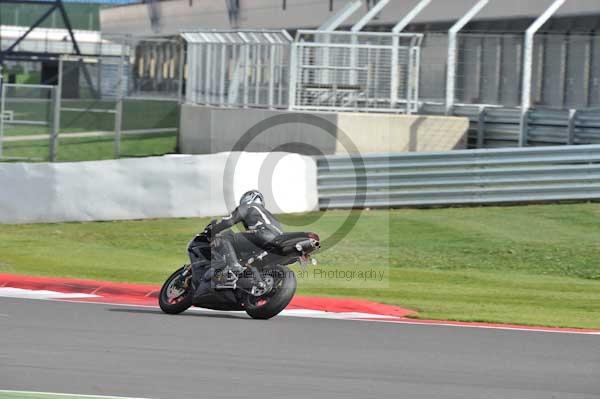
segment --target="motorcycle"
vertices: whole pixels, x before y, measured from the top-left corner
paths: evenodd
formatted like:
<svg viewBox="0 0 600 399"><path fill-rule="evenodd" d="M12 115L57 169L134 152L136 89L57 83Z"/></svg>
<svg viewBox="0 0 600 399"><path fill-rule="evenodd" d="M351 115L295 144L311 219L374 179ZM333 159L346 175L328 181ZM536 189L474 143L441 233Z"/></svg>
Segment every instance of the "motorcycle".
<svg viewBox="0 0 600 399"><path fill-rule="evenodd" d="M179 268L167 279L160 290L159 299L160 308L167 314L179 314L192 306L223 311L244 311L254 319L269 319L280 313L290 302L295 294L297 283L295 273L286 266L299 262L302 266L311 262L311 255L320 248L320 240L317 234L310 232L283 233L272 242L267 250L257 248L247 253L238 253L240 264L244 266L244 271L234 278L234 284L225 288L217 283L214 277L224 265L224 259L211 248L211 241L208 233L200 233L188 246L188 251L192 251L198 260Z"/></svg>

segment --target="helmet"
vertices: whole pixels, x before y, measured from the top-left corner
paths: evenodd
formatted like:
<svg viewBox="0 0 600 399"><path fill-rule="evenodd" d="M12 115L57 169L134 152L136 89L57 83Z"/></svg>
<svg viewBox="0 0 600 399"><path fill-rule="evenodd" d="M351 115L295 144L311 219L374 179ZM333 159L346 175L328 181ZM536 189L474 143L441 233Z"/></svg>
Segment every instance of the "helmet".
<svg viewBox="0 0 600 399"><path fill-rule="evenodd" d="M240 199L240 205L245 204L259 203L263 204L264 202L264 198L262 194L257 190L250 190L243 194L241 198Z"/></svg>

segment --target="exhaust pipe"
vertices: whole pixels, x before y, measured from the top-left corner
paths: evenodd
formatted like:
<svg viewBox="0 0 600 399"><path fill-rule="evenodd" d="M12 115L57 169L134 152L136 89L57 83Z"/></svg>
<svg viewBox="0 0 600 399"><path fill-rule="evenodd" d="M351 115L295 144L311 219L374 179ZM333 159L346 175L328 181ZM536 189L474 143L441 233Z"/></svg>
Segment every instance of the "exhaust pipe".
<svg viewBox="0 0 600 399"><path fill-rule="evenodd" d="M298 252L305 253L314 251L320 248L320 242L317 240L311 238L297 243L295 247Z"/></svg>

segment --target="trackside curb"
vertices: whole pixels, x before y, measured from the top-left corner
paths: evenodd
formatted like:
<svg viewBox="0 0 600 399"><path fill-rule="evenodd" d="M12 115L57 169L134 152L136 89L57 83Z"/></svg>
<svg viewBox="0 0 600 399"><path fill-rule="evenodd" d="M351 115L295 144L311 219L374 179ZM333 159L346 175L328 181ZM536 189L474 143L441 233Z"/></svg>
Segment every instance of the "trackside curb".
<svg viewBox="0 0 600 399"><path fill-rule="evenodd" d="M564 328L478 322L469 322L419 319L411 318L417 315L415 311L395 306L365 300L323 297L296 296L281 315L306 317L329 318L393 323L417 326L422 325L445 327L502 330L525 332L558 333L590 335L600 336L600 329ZM8 296L15 296L14 291L23 290L35 295L21 297L39 299L52 299L61 301L112 304L116 305L158 307L157 298L161 287L156 285L136 284L68 278L42 277L0 273L0 297L3 290L9 291ZM16 295L25 295L22 291Z"/></svg>
<svg viewBox="0 0 600 399"><path fill-rule="evenodd" d="M0 274L0 287L8 287L33 290L42 290L55 291L63 293L78 293L98 296L96 297L79 299L86 302L111 302L125 304L156 305L160 287L156 285L136 284L67 278L44 277L10 274ZM383 304L365 300L321 297L295 296L286 309L302 309L341 313L360 313L401 318L416 314L414 311L391 305Z"/></svg>

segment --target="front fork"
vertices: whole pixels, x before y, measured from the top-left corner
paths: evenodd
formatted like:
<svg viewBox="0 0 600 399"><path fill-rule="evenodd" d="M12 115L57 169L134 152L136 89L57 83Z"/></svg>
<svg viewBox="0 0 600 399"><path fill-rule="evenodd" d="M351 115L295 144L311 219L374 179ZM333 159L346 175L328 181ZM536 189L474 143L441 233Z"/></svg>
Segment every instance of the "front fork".
<svg viewBox="0 0 600 399"><path fill-rule="evenodd" d="M192 268L191 264L187 264L183 266L183 270L181 274L182 288L187 289L191 280L192 274Z"/></svg>

